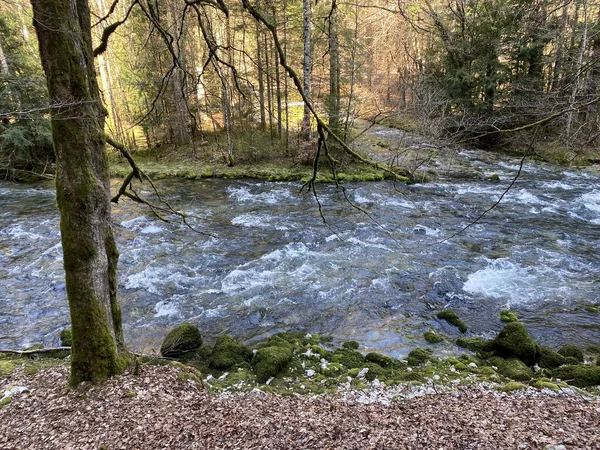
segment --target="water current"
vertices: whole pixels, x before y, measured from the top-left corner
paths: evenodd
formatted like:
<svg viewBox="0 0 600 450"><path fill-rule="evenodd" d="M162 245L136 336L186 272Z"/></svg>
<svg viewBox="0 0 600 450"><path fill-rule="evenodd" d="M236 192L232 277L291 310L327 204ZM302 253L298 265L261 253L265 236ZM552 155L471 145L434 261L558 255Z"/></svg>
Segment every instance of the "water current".
<svg viewBox="0 0 600 450"><path fill-rule="evenodd" d="M126 340L136 350L156 349L168 328L183 321L195 322L209 341L220 333L230 333L249 343L278 331L295 330L332 335L336 341L355 339L365 347L402 358L414 347L427 345L422 336L429 328L456 338L457 330L434 316L442 308L455 309L469 326L469 335L490 337L502 327L498 313L503 309L515 310L535 338L553 348L565 343L600 344L600 314L590 311L588 306L600 304L599 283L600 178L593 174L531 162L498 207L462 234L445 241L496 201L518 169L517 159L490 162L481 151L466 154L485 174L498 173L502 181L444 181L408 186L384 182L348 184L347 195L354 203L370 213L370 217L352 207L334 186L319 186L319 195L328 224L324 224L312 195L299 194L300 183L209 180L198 181L164 180L157 184L163 194L175 207L200 217L192 225L215 236L204 236L175 223L158 222L146 209L125 200L114 208L114 223L121 254L119 276ZM0 348L22 348L35 343L57 345L59 333L69 322L54 192L51 184L27 185L0 183ZM436 346L440 353L453 351L449 343Z"/></svg>

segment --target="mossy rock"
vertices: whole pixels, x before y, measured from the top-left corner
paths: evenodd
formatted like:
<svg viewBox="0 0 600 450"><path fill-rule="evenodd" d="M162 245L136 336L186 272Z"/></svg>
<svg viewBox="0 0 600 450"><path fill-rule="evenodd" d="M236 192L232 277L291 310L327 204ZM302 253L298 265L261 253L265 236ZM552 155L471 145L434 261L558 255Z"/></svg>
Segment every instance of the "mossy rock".
<svg viewBox="0 0 600 450"><path fill-rule="evenodd" d="M265 383L269 378L274 377L284 369L292 359L292 351L289 347L281 346L274 346L270 347L264 347L257 350L252 362L257 381L260 383Z"/></svg>
<svg viewBox="0 0 600 450"><path fill-rule="evenodd" d="M554 383L547 379L537 379L531 382L531 386L537 389L548 389L555 392L559 392L560 388L558 384Z"/></svg>
<svg viewBox="0 0 600 450"><path fill-rule="evenodd" d="M566 362L564 357L558 353L547 347L543 346L540 349L540 358L538 363L541 368L554 369L562 365Z"/></svg>
<svg viewBox="0 0 600 450"><path fill-rule="evenodd" d="M562 347L558 350L558 354L566 358L573 358L580 363L584 363L584 356L582 350L578 346L571 344L567 344Z"/></svg>
<svg viewBox="0 0 600 450"><path fill-rule="evenodd" d="M590 313L597 313L600 311L600 307L597 305L586 305L585 308L586 311Z"/></svg>
<svg viewBox="0 0 600 450"><path fill-rule="evenodd" d="M432 360L431 352L420 348L416 348L409 353L407 357L407 361L408 365L412 367L417 366L423 365L427 362Z"/></svg>
<svg viewBox="0 0 600 450"><path fill-rule="evenodd" d="M363 367L364 363L364 357L361 353L355 350L343 348L335 351L331 356L331 361L339 363L350 369L354 368Z"/></svg>
<svg viewBox="0 0 600 450"><path fill-rule="evenodd" d="M600 385L600 366L594 365L567 365L555 369L552 373L554 377L565 381L569 384L579 387L588 387Z"/></svg>
<svg viewBox="0 0 600 450"><path fill-rule="evenodd" d="M517 358L527 365L531 367L539 361L540 357L540 350L539 346L531 337L523 325L518 322L513 322L508 324L502 329L498 335L490 344L490 348L494 355L504 358Z"/></svg>
<svg viewBox="0 0 600 450"><path fill-rule="evenodd" d="M468 349L475 353L483 355L490 352L490 341L488 341L478 337L461 337L457 338L455 342L457 346Z"/></svg>
<svg viewBox="0 0 600 450"><path fill-rule="evenodd" d="M383 368L390 368L394 366L396 361L392 358L381 354L376 352L372 352L367 354L364 358L365 362L373 363Z"/></svg>
<svg viewBox="0 0 600 450"><path fill-rule="evenodd" d="M0 378L2 378L7 377L11 375L15 367L15 366L12 362L8 361L0 361Z"/></svg>
<svg viewBox="0 0 600 450"><path fill-rule="evenodd" d="M386 372L384 368L377 364L373 363L364 363L364 367L368 369L367 373L365 375L365 379L368 381L372 381L376 379L380 379L385 378L385 374Z"/></svg>
<svg viewBox="0 0 600 450"><path fill-rule="evenodd" d="M489 181L496 182L500 181L500 177L499 175L494 173L486 177L486 180Z"/></svg>
<svg viewBox="0 0 600 450"><path fill-rule="evenodd" d="M437 318L443 320L452 325L458 328L461 333L465 333L467 331L467 327L465 323L461 320L457 313L451 310L444 310L437 313Z"/></svg>
<svg viewBox="0 0 600 450"><path fill-rule="evenodd" d="M0 399L0 409L1 409L5 406L11 403L12 401L12 397L8 397Z"/></svg>
<svg viewBox="0 0 600 450"><path fill-rule="evenodd" d="M509 323L514 322L518 322L519 320L517 315L513 312L509 310L502 310L500 314L500 320L503 322Z"/></svg>
<svg viewBox="0 0 600 450"><path fill-rule="evenodd" d="M322 358L327 358L329 357L331 352L327 351L326 349L321 346L314 344L309 347L313 353L317 355Z"/></svg>
<svg viewBox="0 0 600 450"><path fill-rule="evenodd" d="M190 323L183 323L176 327L169 332L162 343L160 351L161 355L165 357L179 357L190 352L192 352L201 347L203 341L200 332L196 326Z"/></svg>
<svg viewBox="0 0 600 450"><path fill-rule="evenodd" d="M253 352L249 349L241 344L236 340L226 335L223 335L218 337L209 360L209 368L220 370L225 370L235 365L250 361L253 356Z"/></svg>
<svg viewBox="0 0 600 450"><path fill-rule="evenodd" d="M347 341L342 344L342 348L352 350L358 350L358 349L360 345L357 341Z"/></svg>
<svg viewBox="0 0 600 450"><path fill-rule="evenodd" d="M499 357L494 357L489 361L498 368L498 373L508 378L518 381L529 381L533 376L532 370L519 359L515 358L504 359Z"/></svg>
<svg viewBox="0 0 600 450"><path fill-rule="evenodd" d="M424 333L424 337L425 341L431 344L435 344L445 341L444 337L430 330Z"/></svg>
<svg viewBox="0 0 600 450"><path fill-rule="evenodd" d="M347 373L348 369L342 365L338 363L329 363L326 368L322 369L322 374L327 377L337 377L343 375ZM351 369L354 370L361 370L359 369Z"/></svg>
<svg viewBox="0 0 600 450"><path fill-rule="evenodd" d="M71 347L72 345L72 332L71 328L66 328L61 331L60 336L60 340L61 346L66 347Z"/></svg>
<svg viewBox="0 0 600 450"><path fill-rule="evenodd" d="M502 386L497 388L498 391L503 392L511 392L519 390L527 388L526 387L526 385L522 383L515 381L511 381Z"/></svg>

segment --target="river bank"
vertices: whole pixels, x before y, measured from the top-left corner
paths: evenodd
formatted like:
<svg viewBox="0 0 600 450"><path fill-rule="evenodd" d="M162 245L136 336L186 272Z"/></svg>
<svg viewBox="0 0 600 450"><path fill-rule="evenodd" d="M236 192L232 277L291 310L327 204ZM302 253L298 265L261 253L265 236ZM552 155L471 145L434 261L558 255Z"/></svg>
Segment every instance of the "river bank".
<svg viewBox="0 0 600 450"><path fill-rule="evenodd" d="M99 386L66 390L67 370L61 367L42 370L34 375L14 374L11 383L29 386L29 393L19 394L11 404L0 409L0 447L8 449L62 450L67 449L143 449L158 448L181 449L332 449L433 448L456 449L472 448L561 450L574 448L599 449L600 404L596 401L576 396L558 397L541 394L501 393L481 387L467 387L448 394L430 394L410 399L399 399L389 405L360 403L341 396L284 396L256 391L244 394L215 395L197 388L194 383L181 377L184 368L144 365L139 374L113 378Z"/></svg>

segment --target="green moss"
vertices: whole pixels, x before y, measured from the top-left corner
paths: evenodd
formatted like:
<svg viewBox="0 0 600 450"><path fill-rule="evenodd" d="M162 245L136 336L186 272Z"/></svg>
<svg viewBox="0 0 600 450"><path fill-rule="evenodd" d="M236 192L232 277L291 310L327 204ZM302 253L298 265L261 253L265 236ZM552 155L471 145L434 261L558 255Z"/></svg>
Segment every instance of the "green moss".
<svg viewBox="0 0 600 450"><path fill-rule="evenodd" d="M364 363L364 356L359 352L355 350L343 348L335 351L331 356L332 362L336 362L341 364L350 369L359 367L363 367Z"/></svg>
<svg viewBox="0 0 600 450"><path fill-rule="evenodd" d="M12 402L12 397L7 397L0 400L0 409L1 409Z"/></svg>
<svg viewBox="0 0 600 450"><path fill-rule="evenodd" d="M432 360L432 356L430 352L426 350L420 348L416 348L411 351L408 355L407 360L409 366L418 366Z"/></svg>
<svg viewBox="0 0 600 450"><path fill-rule="evenodd" d="M358 349L360 345L357 341L347 341L342 344L342 348L347 349L354 350L358 350Z"/></svg>
<svg viewBox="0 0 600 450"><path fill-rule="evenodd" d="M549 389L555 392L559 392L560 388L558 384L554 383L549 380L545 379L540 379L532 381L531 386L535 387L537 389Z"/></svg>
<svg viewBox="0 0 600 450"><path fill-rule="evenodd" d="M600 310L599 306L597 305L586 305L585 308L586 311L592 313L598 313Z"/></svg>
<svg viewBox="0 0 600 450"><path fill-rule="evenodd" d="M72 345L72 332L70 328L66 328L61 331L60 336L60 340L61 346L67 347L71 347Z"/></svg>
<svg viewBox="0 0 600 450"><path fill-rule="evenodd" d="M376 364L381 367L386 368L390 368L394 366L396 361L392 358L381 354L376 352L372 352L367 354L364 359L366 363L367 362Z"/></svg>
<svg viewBox="0 0 600 450"><path fill-rule="evenodd" d="M321 346L314 344L313 344L309 347L313 353L318 355L322 358L328 358L330 353L330 352Z"/></svg>
<svg viewBox="0 0 600 450"><path fill-rule="evenodd" d="M444 320L448 323L458 328L461 333L465 333L467 330L467 326L454 311L448 310L444 310L437 313L437 318Z"/></svg>
<svg viewBox="0 0 600 450"><path fill-rule="evenodd" d="M495 357L489 360L492 364L498 368L498 373L508 378L519 381L528 381L532 378L533 374L532 370L519 359L513 358L504 359L499 357Z"/></svg>
<svg viewBox="0 0 600 450"><path fill-rule="evenodd" d="M355 367L357 368L353 368L349 370L348 371L348 376L355 378L356 378L362 369L363 368Z"/></svg>
<svg viewBox="0 0 600 450"><path fill-rule="evenodd" d="M522 383L515 381L511 381L502 386L497 388L498 391L503 392L512 392L518 390L525 389L526 385Z"/></svg>
<svg viewBox="0 0 600 450"><path fill-rule="evenodd" d="M549 348L544 346L540 347L540 353L539 366L543 368L554 369L565 363L565 359L563 356Z"/></svg>
<svg viewBox="0 0 600 450"><path fill-rule="evenodd" d="M594 365L567 365L555 369L552 373L554 377L565 381L569 384L579 387L588 387L600 385L600 366Z"/></svg>
<svg viewBox="0 0 600 450"><path fill-rule="evenodd" d="M502 310L500 314L500 320L503 322L509 323L514 322L518 322L519 320L517 315L513 312L509 310Z"/></svg>
<svg viewBox="0 0 600 450"><path fill-rule="evenodd" d="M27 351L40 350L44 348L42 344L35 344L33 345L26 348L25 347L25 351Z"/></svg>
<svg viewBox="0 0 600 450"><path fill-rule="evenodd" d="M365 379L368 381L372 381L376 379L380 379L384 378L385 370L380 365L373 363L365 363L365 368L369 369L365 375Z"/></svg>
<svg viewBox="0 0 600 450"><path fill-rule="evenodd" d="M492 174L486 177L487 182L488 181L491 181L496 182L500 181L500 176L497 174Z"/></svg>
<svg viewBox="0 0 600 450"><path fill-rule="evenodd" d="M137 396L137 392L133 390L125 392L123 396L126 398L133 398Z"/></svg>
<svg viewBox="0 0 600 450"><path fill-rule="evenodd" d="M0 378L4 378L10 376L15 368L15 366L12 362L8 361L0 361Z"/></svg>
<svg viewBox="0 0 600 450"><path fill-rule="evenodd" d="M562 347L558 350L558 354L566 358L573 358L577 361L581 363L584 361L584 356L582 350L578 346L571 344L567 344Z"/></svg>
<svg viewBox="0 0 600 450"><path fill-rule="evenodd" d="M424 338L428 343L432 344L436 344L444 341L444 337L430 330L424 333Z"/></svg>
<svg viewBox="0 0 600 450"><path fill-rule="evenodd" d="M531 337L523 325L517 322L513 322L508 324L503 328L495 339L490 343L490 347L494 355L506 358L518 358L527 365L531 367L539 361L540 355L540 349L537 343Z"/></svg>
<svg viewBox="0 0 600 450"><path fill-rule="evenodd" d="M246 347L242 345L236 340L226 335L223 335L218 337L209 360L209 366L214 369L225 370L235 365L250 361L253 355L252 351Z"/></svg>
<svg viewBox="0 0 600 450"><path fill-rule="evenodd" d="M162 343L160 351L161 355L165 357L178 357L186 353L194 351L202 346L202 337L197 327L190 323L183 323L176 327L169 332Z"/></svg>
<svg viewBox="0 0 600 450"><path fill-rule="evenodd" d="M490 352L490 341L488 341L478 337L461 337L456 339L456 345L463 348L470 350L475 353L483 355Z"/></svg>
<svg viewBox="0 0 600 450"><path fill-rule="evenodd" d="M329 363L325 369L322 369L322 374L327 377L337 377L345 374L348 372L347 368L342 365L338 363ZM353 369L351 370L355 370L357 369Z"/></svg>
<svg viewBox="0 0 600 450"><path fill-rule="evenodd" d="M252 362L258 383L265 383L269 378L274 377L292 360L292 351L290 348L281 346L276 346L272 347L264 347L257 350Z"/></svg>

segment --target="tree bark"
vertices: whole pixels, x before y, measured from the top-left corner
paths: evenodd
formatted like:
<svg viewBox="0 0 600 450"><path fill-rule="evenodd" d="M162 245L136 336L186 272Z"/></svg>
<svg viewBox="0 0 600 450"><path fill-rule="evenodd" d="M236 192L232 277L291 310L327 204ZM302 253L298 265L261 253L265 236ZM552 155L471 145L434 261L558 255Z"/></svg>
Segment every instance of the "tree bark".
<svg viewBox="0 0 600 450"><path fill-rule="evenodd" d="M104 138L105 111L101 103L92 54L90 14L88 2L84 0L32 0L35 27L39 42L39 51L46 77L51 104L62 106L52 109L51 123L57 164L56 185L67 292L72 324L72 348L70 384L76 385L84 381L96 382L122 372L128 361L123 339L120 308L117 299L116 271L118 255L110 220L110 191L108 169Z"/></svg>
<svg viewBox="0 0 600 450"><path fill-rule="evenodd" d="M310 93L311 89L311 49L310 22L311 18L310 7L310 0L303 0L303 43L304 47L303 60L303 87L306 98L310 101L311 97ZM304 109L303 119L301 127L303 138L307 141L311 139L311 112L309 107L305 102Z"/></svg>

